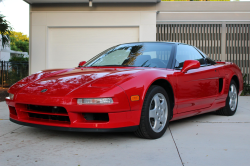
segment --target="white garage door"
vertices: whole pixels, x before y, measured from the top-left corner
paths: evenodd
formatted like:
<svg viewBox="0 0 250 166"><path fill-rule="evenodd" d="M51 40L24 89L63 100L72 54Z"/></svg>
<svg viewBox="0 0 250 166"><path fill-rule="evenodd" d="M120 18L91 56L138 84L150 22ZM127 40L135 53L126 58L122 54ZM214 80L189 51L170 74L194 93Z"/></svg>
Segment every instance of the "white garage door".
<svg viewBox="0 0 250 166"><path fill-rule="evenodd" d="M97 28L49 28L48 39L48 58L47 62L48 64L48 68L69 68L76 67L80 61L86 61L90 59L101 52L109 48L118 44L130 42L138 42L139 38L139 27L99 27Z"/></svg>

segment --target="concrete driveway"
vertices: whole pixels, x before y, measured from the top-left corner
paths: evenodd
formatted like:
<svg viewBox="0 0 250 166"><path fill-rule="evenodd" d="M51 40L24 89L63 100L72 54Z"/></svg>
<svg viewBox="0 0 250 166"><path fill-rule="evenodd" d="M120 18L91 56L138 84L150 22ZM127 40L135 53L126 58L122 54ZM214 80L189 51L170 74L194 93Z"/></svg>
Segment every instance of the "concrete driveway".
<svg viewBox="0 0 250 166"><path fill-rule="evenodd" d="M0 102L0 166L11 165L32 165L52 166L63 165L75 166L116 165L135 165L180 166L184 165L197 166L209 166L213 165L220 166L233 166L237 165L242 166L250 166L250 96L247 97L239 97L239 106L236 114L231 117L215 115L211 113L185 119L177 121L171 122L168 130L162 138L155 140L149 140L137 138L131 133L79 133L54 131L22 126L13 123L9 121L8 109L5 102Z"/></svg>

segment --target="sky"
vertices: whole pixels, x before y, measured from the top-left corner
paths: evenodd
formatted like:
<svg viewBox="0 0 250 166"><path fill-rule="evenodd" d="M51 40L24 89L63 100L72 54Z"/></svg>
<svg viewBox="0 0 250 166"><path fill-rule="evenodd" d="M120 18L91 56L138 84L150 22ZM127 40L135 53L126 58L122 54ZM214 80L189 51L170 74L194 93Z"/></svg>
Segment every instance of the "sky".
<svg viewBox="0 0 250 166"><path fill-rule="evenodd" d="M22 0L2 0L2 2L0 2L0 14L2 14L7 17L4 18L11 23L9 24L15 29L13 30L17 32L21 32L24 34L29 36L29 4L28 4Z"/></svg>
<svg viewBox="0 0 250 166"><path fill-rule="evenodd" d="M4 18L9 21L11 25L14 29L14 31L18 32L22 32L24 34L29 36L29 5L25 2L22 0L2 0L2 2L0 2L0 14L2 14L7 17ZM250 0L239 0L242 1L250 1Z"/></svg>

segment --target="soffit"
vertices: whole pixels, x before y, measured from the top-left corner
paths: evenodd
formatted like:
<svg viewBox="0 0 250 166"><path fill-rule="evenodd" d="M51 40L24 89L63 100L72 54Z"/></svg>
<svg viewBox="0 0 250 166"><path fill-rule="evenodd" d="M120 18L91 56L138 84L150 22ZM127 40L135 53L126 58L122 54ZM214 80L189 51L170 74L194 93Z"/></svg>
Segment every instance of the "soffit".
<svg viewBox="0 0 250 166"><path fill-rule="evenodd" d="M26 2L30 4L41 4L58 3L89 3L89 0L23 0ZM93 4L96 3L157 3L161 1L162 0L92 0Z"/></svg>

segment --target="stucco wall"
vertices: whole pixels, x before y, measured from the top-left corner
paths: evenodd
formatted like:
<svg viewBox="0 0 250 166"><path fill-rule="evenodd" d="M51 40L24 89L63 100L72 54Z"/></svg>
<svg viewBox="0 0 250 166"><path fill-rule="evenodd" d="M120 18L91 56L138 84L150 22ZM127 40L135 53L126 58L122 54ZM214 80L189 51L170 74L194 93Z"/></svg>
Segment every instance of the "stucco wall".
<svg viewBox="0 0 250 166"><path fill-rule="evenodd" d="M126 11L31 11L31 32L30 39L31 47L30 54L31 52L30 60L31 64L30 71L32 73L48 68L48 49L50 46L48 42L49 34L49 28L68 28L101 27L139 27L139 37L138 41L155 41L156 25L156 11L134 11L130 12ZM67 55L70 57L75 55ZM127 35L125 34L119 34L122 35Z"/></svg>
<svg viewBox="0 0 250 166"><path fill-rule="evenodd" d="M157 4L132 4L128 3L124 4L106 4L94 3L92 8L85 3L77 4L36 4L30 6L30 74L40 70L48 68L48 51L49 45L48 41L49 37L49 28L61 28L106 27L139 27L139 37L138 41L156 41L156 24L175 23L177 22L182 23L195 23L203 21L207 23L217 21L226 22L231 21L235 22L236 21L243 23L249 23L250 19L250 2L162 2Z"/></svg>
<svg viewBox="0 0 250 166"><path fill-rule="evenodd" d="M187 2L162 2L156 5L156 10L160 12L157 15L157 23L165 23L183 21L187 22L188 21L243 21L250 21L250 2L214 2L210 1L204 2L191 2L185 1Z"/></svg>

